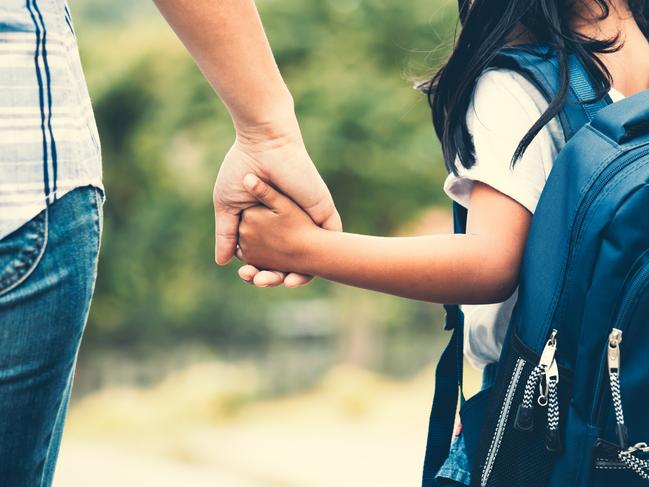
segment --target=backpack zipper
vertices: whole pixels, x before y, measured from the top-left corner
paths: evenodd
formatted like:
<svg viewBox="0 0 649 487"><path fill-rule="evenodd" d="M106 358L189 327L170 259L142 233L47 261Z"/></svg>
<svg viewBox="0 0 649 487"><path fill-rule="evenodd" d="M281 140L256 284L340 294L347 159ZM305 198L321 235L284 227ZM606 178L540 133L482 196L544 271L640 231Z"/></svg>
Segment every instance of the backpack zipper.
<svg viewBox="0 0 649 487"><path fill-rule="evenodd" d="M545 432L545 445L547 450L556 453L561 451L562 447L559 428L560 422L559 400L558 395L559 372L556 358L546 370L547 406L547 420Z"/></svg>
<svg viewBox="0 0 649 487"><path fill-rule="evenodd" d="M645 480L649 480L649 460L635 456L634 453L638 451L643 452L649 452L649 447L645 442L641 442L629 447L627 429L624 418L620 385L620 345L622 341L622 331L614 327L609 336L609 341L607 355L609 378L611 394L615 412L616 424L616 430L618 437L618 445L620 449L617 455L618 460L629 469L636 473L639 477Z"/></svg>
<svg viewBox="0 0 649 487"><path fill-rule="evenodd" d="M557 330L553 329L550 337L546 343L538 363L531 372L526 383L524 392L523 399L517 410L514 427L521 431L531 431L534 427L534 399L535 389L538 382L540 390L540 394L538 398L538 404L543 407L547 406L548 402L550 378L548 374L549 369L555 362L555 356L557 345L556 337L557 335ZM558 367L553 375L558 379ZM544 390L543 383L544 376L546 381Z"/></svg>
<svg viewBox="0 0 649 487"><path fill-rule="evenodd" d="M530 374L526 383L522 400L517 410L514 422L514 428L520 431L532 431L534 427L534 396L537 383L540 391L537 400L538 405L547 408L547 419L545 431L545 444L548 451L555 452L561 451L561 442L559 432L560 415L558 394L559 370L555 356L557 347L557 330L553 329L550 337L547 341L539 361Z"/></svg>
<svg viewBox="0 0 649 487"><path fill-rule="evenodd" d="M513 376L507 389L496 427L496 430L491 442L481 477L481 487L486 487L492 469L502 440L514 397L525 363L524 359L518 358L513 372Z"/></svg>
<svg viewBox="0 0 649 487"><path fill-rule="evenodd" d="M617 328L613 328L609 336L609 340L607 350L607 359L609 380L616 419L616 431L621 449L625 450L628 443L628 432L624 421L624 417L621 400L621 395L619 378L620 368L620 344L622 341L622 336L623 332Z"/></svg>

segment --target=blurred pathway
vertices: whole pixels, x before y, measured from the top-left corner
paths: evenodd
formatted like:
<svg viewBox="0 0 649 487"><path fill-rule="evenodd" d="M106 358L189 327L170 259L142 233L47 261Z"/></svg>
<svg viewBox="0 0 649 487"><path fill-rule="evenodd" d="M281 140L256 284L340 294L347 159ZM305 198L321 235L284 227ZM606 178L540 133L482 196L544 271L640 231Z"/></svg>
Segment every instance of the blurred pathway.
<svg viewBox="0 0 649 487"><path fill-rule="evenodd" d="M430 402L432 369L408 383L396 383L359 371L344 369L333 372L317 390L298 396L253 403L229 420L211 424L196 417L194 422L184 423L175 415L165 415L165 408L178 409L164 401L151 403L153 397L165 389L140 393L113 391L77 405L72 411L69 430L65 437L54 487L115 487L170 486L205 487L209 486L244 487L418 487ZM125 404L128 411L146 406L152 419L147 426L137 414L134 420L119 416L119 404Z"/></svg>
<svg viewBox="0 0 649 487"><path fill-rule="evenodd" d="M193 439L194 459L188 462L166 456L159 456L129 448L77 441L67 442L62 450L55 487L173 486L282 487L334 487L371 485L375 487L416 486L418 481L423 436L417 431L409 438L384 431L359 428L352 432L342 427L325 429L317 426L311 431L288 431L279 429L251 429L196 433Z"/></svg>
<svg viewBox="0 0 649 487"><path fill-rule="evenodd" d="M193 486L199 487L206 486L259 487L263 484L247 482L239 477L204 466L190 464L168 458L149 455L140 451L131 451L114 446L81 442L67 442L62 450L54 485L56 487L143 487L147 486L166 487Z"/></svg>

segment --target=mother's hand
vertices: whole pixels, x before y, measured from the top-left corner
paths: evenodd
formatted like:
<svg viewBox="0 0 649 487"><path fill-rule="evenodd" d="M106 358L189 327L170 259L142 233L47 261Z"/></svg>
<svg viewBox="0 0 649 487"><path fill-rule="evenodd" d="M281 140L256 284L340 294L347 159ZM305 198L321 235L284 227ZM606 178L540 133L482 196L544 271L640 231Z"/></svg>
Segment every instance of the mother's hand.
<svg viewBox="0 0 649 487"><path fill-rule="evenodd" d="M306 151L296 119L292 115L287 121L238 130L235 142L225 157L216 180L213 197L216 223L216 262L221 265L228 263L236 251L240 214L243 210L259 203L243 186L244 175L251 173L270 183L302 207L315 223L324 228L337 231L343 230L341 220L328 189ZM259 270L247 264L240 269L239 275L245 280L259 286L275 286L283 283L288 287L296 287L307 283L312 278L298 274Z"/></svg>

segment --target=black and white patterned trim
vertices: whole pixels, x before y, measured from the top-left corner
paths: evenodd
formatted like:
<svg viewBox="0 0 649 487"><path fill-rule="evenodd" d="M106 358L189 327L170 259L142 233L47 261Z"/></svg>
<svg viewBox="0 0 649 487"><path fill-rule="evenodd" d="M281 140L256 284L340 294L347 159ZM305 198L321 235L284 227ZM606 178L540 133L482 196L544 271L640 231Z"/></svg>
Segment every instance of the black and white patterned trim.
<svg viewBox="0 0 649 487"><path fill-rule="evenodd" d="M558 430L559 426L560 419L558 395L558 382L555 378L551 378L548 382L548 421L547 426L549 430L554 431Z"/></svg>
<svg viewBox="0 0 649 487"><path fill-rule="evenodd" d="M525 386L523 399L522 403L523 407L528 408L532 408L533 404L535 389L540 377L543 375L545 370L543 366L537 364L532 371L529 376Z"/></svg>
<svg viewBox="0 0 649 487"><path fill-rule="evenodd" d="M610 380L610 385L616 420L617 424L624 425L624 417L621 398L621 393L619 377L619 372L612 372L609 374Z"/></svg>
<svg viewBox="0 0 649 487"><path fill-rule="evenodd" d="M632 470L638 475L645 480L649 480L649 461L640 459L634 456L630 450L620 451L618 455L619 460Z"/></svg>

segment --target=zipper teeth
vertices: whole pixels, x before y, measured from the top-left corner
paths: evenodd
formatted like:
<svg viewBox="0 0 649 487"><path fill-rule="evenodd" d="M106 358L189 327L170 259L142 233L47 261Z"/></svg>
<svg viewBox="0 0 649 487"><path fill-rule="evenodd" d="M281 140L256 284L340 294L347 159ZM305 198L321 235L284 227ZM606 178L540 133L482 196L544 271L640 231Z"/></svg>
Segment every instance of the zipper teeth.
<svg viewBox="0 0 649 487"><path fill-rule="evenodd" d="M644 277L649 271L649 247L640 254L632 265L629 273L626 277L622 287L623 294L622 299L618 305L613 316L615 319L613 327L620 329L620 327L616 325L621 322L622 315L626 313L624 311L631 299L628 290L635 288L638 280L644 281Z"/></svg>
<svg viewBox="0 0 649 487"><path fill-rule="evenodd" d="M591 418L597 424L599 424L604 392L605 388L603 384L607 378L605 362L606 362L606 354L605 352L601 360L598 376L600 377L596 384L595 399L597 402L594 406L591 412ZM619 308L613 327L625 332L625 327L623 326L624 320L630 311L629 305L634 297L635 293L627 292ZM637 286L638 282L643 283L646 277L649 277L649 263L645 263L632 277L626 287L629 292ZM645 283L644 286L649 285L649 283Z"/></svg>
<svg viewBox="0 0 649 487"><path fill-rule="evenodd" d="M570 245L565 263L566 271L568 263L574 253L576 243L579 239L581 232L581 228L583 221L583 216L586 211L602 192L598 189L622 174L618 168L634 163L649 153L649 148L644 148L639 154L632 154L631 158L623 155L617 163L606 167L599 173L587 191L590 197L581 202L578 209L578 214L576 218L571 232ZM562 299L559 298L552 313L553 321L556 314L562 307ZM567 276L568 272L564 272L565 276L561 284L561 291L558 295L559 297L563 296L563 290L566 286ZM594 191L595 187L599 190Z"/></svg>
<svg viewBox="0 0 649 487"><path fill-rule="evenodd" d="M625 331L622 325L630 312L631 307L629 306L633 299L635 299L635 293L629 293L626 294L621 307L621 312L615 323L615 327L622 331ZM649 284L646 280L646 277L649 276L649 265L645 264L632 279L629 289L634 289L637 285L638 282L642 283L641 288L646 288Z"/></svg>
<svg viewBox="0 0 649 487"><path fill-rule="evenodd" d="M486 487L490 475L500 446L516 389L522 373L525 362L522 358L518 358L517 360L512 379L508 387L507 391L496 427L496 431L491 443L481 478L481 486Z"/></svg>

